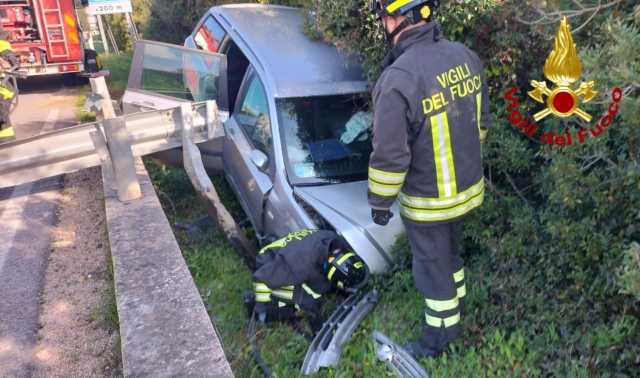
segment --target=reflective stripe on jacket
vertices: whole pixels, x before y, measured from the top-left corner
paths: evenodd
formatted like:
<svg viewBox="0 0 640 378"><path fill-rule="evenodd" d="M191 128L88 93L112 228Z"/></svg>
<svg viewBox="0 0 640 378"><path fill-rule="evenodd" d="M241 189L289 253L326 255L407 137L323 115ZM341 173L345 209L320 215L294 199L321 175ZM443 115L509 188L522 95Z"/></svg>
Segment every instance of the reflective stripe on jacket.
<svg viewBox="0 0 640 378"><path fill-rule="evenodd" d="M372 208L385 210L390 208L395 200L399 199L402 215L407 219L418 222L432 222L447 221L460 217L482 204L484 196L484 183L481 157L480 130L490 127L488 91L480 59L464 45L439 38L436 23L430 23L404 32L391 54L395 60L384 70L373 91L374 109L374 150L371 156L369 171L369 202Z"/></svg>

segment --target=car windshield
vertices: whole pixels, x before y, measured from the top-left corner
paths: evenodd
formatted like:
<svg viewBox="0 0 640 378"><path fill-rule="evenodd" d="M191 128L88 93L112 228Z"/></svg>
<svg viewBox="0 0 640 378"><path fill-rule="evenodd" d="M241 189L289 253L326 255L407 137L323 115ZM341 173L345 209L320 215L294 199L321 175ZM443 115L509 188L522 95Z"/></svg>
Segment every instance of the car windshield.
<svg viewBox="0 0 640 378"><path fill-rule="evenodd" d="M284 143L285 157L288 175L293 184L308 184L342 182L365 180L367 176L369 158L372 151L371 137L372 119L367 100L361 95L340 95L338 96L326 96L278 99L277 106L281 132Z"/></svg>

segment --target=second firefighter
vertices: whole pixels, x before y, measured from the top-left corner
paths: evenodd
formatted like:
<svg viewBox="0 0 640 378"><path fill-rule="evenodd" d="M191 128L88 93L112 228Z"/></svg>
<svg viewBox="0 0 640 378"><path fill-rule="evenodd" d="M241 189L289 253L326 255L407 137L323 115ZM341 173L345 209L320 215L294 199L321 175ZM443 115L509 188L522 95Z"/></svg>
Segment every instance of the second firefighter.
<svg viewBox="0 0 640 378"><path fill-rule="evenodd" d="M425 298L424 334L405 348L416 357L436 357L459 335L461 318L466 290L459 240L464 216L482 204L485 190L481 155L481 140L489 126L488 94L481 62L477 55L461 44L441 38L439 25L432 18L439 5L438 0L372 0L370 8L383 24L389 41L393 47L385 62L385 68L374 89L374 138L369 170L369 202L374 222L385 226L393 215L389 210L397 198L413 256L412 267L415 285Z"/></svg>

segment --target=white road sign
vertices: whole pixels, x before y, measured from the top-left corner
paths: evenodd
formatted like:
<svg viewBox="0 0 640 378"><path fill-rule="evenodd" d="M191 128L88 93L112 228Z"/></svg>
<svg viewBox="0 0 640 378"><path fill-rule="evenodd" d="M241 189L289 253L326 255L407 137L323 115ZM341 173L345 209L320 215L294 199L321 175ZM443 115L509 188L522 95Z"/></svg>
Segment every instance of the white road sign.
<svg viewBox="0 0 640 378"><path fill-rule="evenodd" d="M89 3L87 9L88 14L93 15L98 15L120 13L132 13L132 7L131 0L89 0Z"/></svg>

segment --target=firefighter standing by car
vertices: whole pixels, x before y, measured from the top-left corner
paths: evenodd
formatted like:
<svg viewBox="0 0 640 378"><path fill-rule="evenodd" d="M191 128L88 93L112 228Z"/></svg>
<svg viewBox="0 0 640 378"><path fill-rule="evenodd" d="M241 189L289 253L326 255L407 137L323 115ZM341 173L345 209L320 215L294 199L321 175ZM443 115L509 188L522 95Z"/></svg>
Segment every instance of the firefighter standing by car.
<svg viewBox="0 0 640 378"><path fill-rule="evenodd" d="M370 7L384 26L387 38L394 46L384 62L385 68L374 89L374 138L369 170L369 201L375 223L385 226L393 215L390 209L397 197L413 256L412 268L415 284L425 299L425 331L419 339L406 345L405 349L417 358L438 356L460 333L460 322L465 294L464 273L459 247L463 216L483 203L484 182L481 158L481 142L489 126L488 93L481 62L477 55L461 44L448 41L440 36L440 27L432 18L439 5L438 0L371 0Z"/></svg>
<svg viewBox="0 0 640 378"><path fill-rule="evenodd" d="M13 89L0 83L0 141L15 137L15 132L10 120L11 103L16 94ZM9 35L7 31L0 29L0 57L4 62L8 63L10 67L7 71L13 71L17 70L19 66L19 62L8 39Z"/></svg>
<svg viewBox="0 0 640 378"><path fill-rule="evenodd" d="M368 268L362 259L352 251L346 241L333 231L321 230L301 230L290 234L264 247L256 258L256 270L253 275L254 283L254 304L250 303L261 322L291 319L299 309L311 316L312 328L317 329L321 324L319 313L323 295L334 289L352 291L361 287L365 284L369 274Z"/></svg>

